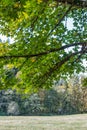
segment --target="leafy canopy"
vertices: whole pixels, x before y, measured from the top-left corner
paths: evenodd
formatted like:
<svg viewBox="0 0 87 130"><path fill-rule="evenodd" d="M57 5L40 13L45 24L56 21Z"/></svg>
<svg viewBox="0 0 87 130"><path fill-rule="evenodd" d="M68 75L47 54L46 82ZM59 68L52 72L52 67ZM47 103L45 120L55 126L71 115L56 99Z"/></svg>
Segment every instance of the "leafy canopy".
<svg viewBox="0 0 87 130"><path fill-rule="evenodd" d="M18 90L28 92L34 89L35 90L42 88L48 88L52 86L54 80L58 80L61 77L65 77L72 74L76 71L77 73L82 72L86 72L86 67L83 66L83 59L87 61L87 2L79 0L71 0L73 1L67 0L68 1L62 0L8 0L0 0L0 33L10 38L14 39L12 45L8 39L4 44L1 39L0 46L0 75L1 73L0 86L2 88L6 88L10 87L18 89ZM12 76L12 80L6 77L6 71L12 71L13 67L18 70L16 74L14 74L14 81ZM69 29L70 23L73 23L73 28ZM71 22L68 22L70 18Z"/></svg>

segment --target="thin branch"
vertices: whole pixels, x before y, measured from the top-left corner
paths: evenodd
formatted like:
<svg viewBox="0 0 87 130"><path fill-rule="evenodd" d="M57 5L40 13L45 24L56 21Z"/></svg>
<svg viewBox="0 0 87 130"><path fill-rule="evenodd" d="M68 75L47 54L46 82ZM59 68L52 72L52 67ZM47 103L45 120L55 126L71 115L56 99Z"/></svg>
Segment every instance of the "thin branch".
<svg viewBox="0 0 87 130"><path fill-rule="evenodd" d="M80 61L81 57L86 53L87 53L87 51L85 50L81 52L81 54L71 63L74 64L76 62Z"/></svg>
<svg viewBox="0 0 87 130"><path fill-rule="evenodd" d="M59 20L58 22L54 27L49 33L47 36L47 37L50 36L53 31L59 26L65 17L69 12L73 6L74 5L70 5L70 6L66 12L64 14Z"/></svg>
<svg viewBox="0 0 87 130"><path fill-rule="evenodd" d="M62 47L48 50L47 51L35 54L21 55L8 55L0 56L0 59L4 59L7 60L5 59L18 58L29 58L41 56L49 54L53 52L57 52L65 49L71 47L81 45L86 44L86 42L82 42L80 43L74 43L62 46Z"/></svg>
<svg viewBox="0 0 87 130"><path fill-rule="evenodd" d="M69 60L73 57L76 56L76 55L81 53L82 51L83 50L76 52L69 55L62 60L60 62L56 63L54 67L50 68L48 73L44 74L44 76L49 75L47 76L51 76L51 74L57 69L58 69Z"/></svg>
<svg viewBox="0 0 87 130"><path fill-rule="evenodd" d="M41 85L40 83L38 87L42 86L44 83L45 85L45 83L48 79L55 71L60 69L62 65L63 65L69 60L73 57L83 52L81 51L83 50L76 52L69 55L59 62L57 62L53 67L49 67L51 68L47 71L49 72L47 72L42 76L38 79L43 81L41 81L41 83Z"/></svg>
<svg viewBox="0 0 87 130"><path fill-rule="evenodd" d="M68 5L73 4L75 6L77 6L81 8L84 6L84 8L87 7L87 0L57 0L57 2L64 3L64 5L67 1L67 4L70 4Z"/></svg>

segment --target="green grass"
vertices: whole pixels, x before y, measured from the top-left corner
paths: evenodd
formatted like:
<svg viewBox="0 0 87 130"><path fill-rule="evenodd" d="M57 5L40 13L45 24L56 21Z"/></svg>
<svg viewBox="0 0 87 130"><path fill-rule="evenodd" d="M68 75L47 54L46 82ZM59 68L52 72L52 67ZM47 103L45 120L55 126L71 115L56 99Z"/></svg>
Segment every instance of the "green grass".
<svg viewBox="0 0 87 130"><path fill-rule="evenodd" d="M87 114L82 114L78 115L74 115L60 116L7 116L9 117L4 116L0 116L0 130L87 130Z"/></svg>

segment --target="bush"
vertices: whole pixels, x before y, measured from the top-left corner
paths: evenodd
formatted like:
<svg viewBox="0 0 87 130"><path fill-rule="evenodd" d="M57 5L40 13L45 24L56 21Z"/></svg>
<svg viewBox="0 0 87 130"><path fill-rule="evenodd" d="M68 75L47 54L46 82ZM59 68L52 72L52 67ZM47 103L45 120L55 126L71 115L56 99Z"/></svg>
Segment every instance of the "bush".
<svg viewBox="0 0 87 130"><path fill-rule="evenodd" d="M13 101L11 101L8 106L7 109L7 115L15 115L15 116L20 114L19 110L19 106L17 102Z"/></svg>
<svg viewBox="0 0 87 130"><path fill-rule="evenodd" d="M60 106L60 98L58 94L55 90L51 89L52 90L48 90L45 95L44 102L44 107L46 108L46 112L51 113L57 113Z"/></svg>
<svg viewBox="0 0 87 130"><path fill-rule="evenodd" d="M41 100L38 94L36 93L35 93L31 95L23 101L22 106L23 106L22 109L23 114L31 115L36 114L40 114L42 110L42 107Z"/></svg>

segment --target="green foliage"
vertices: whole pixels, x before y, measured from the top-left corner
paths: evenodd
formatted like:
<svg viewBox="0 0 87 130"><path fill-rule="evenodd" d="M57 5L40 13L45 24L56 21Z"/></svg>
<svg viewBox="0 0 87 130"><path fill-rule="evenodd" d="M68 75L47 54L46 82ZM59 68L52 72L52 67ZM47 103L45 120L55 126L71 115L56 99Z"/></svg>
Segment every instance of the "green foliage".
<svg viewBox="0 0 87 130"><path fill-rule="evenodd" d="M57 80L61 77L67 77L67 75L73 74L75 70L77 73L81 72L86 71L85 67L83 66L82 61L87 59L86 52L87 54L87 49L86 45L83 51L81 48L82 44L87 43L87 25L86 27L87 22L86 18L87 14L87 8L83 7L83 9L79 3L80 2L74 2L72 6L70 1L69 3L71 4L59 3L54 0L50 0L47 1L43 0L31 0L33 1L25 0L27 1L21 0L1 0L0 3L0 32L1 34L14 39L14 43L13 44L9 44L7 40L6 43L0 43L0 74L3 76L0 79L0 88L7 88L7 83L11 88L15 88L22 93L28 93L30 92L39 90L41 88L50 88L55 80ZM6 75L4 72L4 67L10 64L14 65L12 66L18 69L18 70L17 74L13 77L11 72L10 71L11 77L11 79L7 81ZM71 30L68 29L68 18L72 18L73 26ZM3 77L4 74L5 77ZM17 78L15 77L18 76Z"/></svg>
<svg viewBox="0 0 87 130"><path fill-rule="evenodd" d="M83 86L87 87L87 78L84 78L83 82Z"/></svg>

